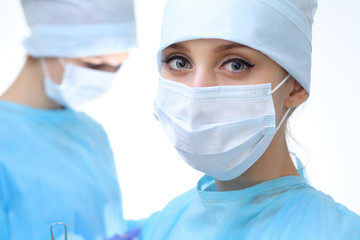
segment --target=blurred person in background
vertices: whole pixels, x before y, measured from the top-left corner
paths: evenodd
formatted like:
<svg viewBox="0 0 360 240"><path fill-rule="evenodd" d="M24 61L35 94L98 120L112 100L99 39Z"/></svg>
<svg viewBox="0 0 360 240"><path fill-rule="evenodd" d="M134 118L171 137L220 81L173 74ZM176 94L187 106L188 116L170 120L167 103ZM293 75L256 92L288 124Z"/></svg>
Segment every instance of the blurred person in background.
<svg viewBox="0 0 360 240"><path fill-rule="evenodd" d="M63 221L67 226L69 239L103 239L128 229L123 218L122 200L112 151L106 134L102 126L80 110L85 104L103 95L110 88L121 65L128 57L130 49L136 46L136 29L133 0L111 0L107 1L95 0L22 0L23 11L32 34L24 42L28 57L20 73L14 82L0 98L0 240L18 240L22 239L35 240L50 238L50 224ZM63 231L54 230L55 238L62 238Z"/></svg>

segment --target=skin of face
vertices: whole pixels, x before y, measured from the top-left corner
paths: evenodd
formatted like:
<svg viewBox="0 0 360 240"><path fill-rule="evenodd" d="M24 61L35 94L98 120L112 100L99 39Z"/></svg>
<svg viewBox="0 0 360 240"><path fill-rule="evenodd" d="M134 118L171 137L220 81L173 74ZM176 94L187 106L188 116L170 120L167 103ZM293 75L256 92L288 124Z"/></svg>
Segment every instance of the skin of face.
<svg viewBox="0 0 360 240"><path fill-rule="evenodd" d="M162 57L161 74L165 79L178 82L191 87L205 87L231 85L247 85L271 83L273 90L288 74L284 69L271 59L264 54L258 51L240 44L225 40L217 39L197 39L176 43L171 45L162 51ZM257 162L238 178L228 181L220 181L216 180L217 187L219 191L237 190L249 187L264 181L290 175L299 175L293 164L287 147L284 128L285 124L284 122L266 151ZM289 108L295 108L307 99L308 94L304 89L294 78L290 77L277 91L272 94L275 108L277 125L279 124L285 113Z"/></svg>

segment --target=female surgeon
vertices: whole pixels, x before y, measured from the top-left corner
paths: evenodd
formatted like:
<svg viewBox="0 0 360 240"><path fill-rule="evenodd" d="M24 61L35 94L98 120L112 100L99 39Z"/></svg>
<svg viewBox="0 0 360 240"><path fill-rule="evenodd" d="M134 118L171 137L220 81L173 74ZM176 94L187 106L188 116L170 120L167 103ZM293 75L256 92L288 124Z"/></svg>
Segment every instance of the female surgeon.
<svg viewBox="0 0 360 240"><path fill-rule="evenodd" d="M159 56L160 80L154 111L167 136L183 159L192 167L206 174L198 183L196 188L174 199L161 211L152 215L143 226L141 239L172 240L195 239L199 240L260 239L345 239L360 239L360 217L310 185L304 175L299 159L289 153L286 140L286 122L291 113L308 98L310 87L312 23L317 6L316 0L173 0L168 0L165 7Z"/></svg>
<svg viewBox="0 0 360 240"><path fill-rule="evenodd" d="M31 35L24 43L29 55L22 70L12 85L0 98L0 240L29 240L50 239L50 227L52 223L63 222L67 225L69 239L102 239L127 230L123 218L122 201L112 153L107 136L101 126L85 114L79 111L84 104L100 96L109 89L122 62L127 58L129 49L136 47L136 29L134 17L134 5L132 0L76 0L23 0L22 4L26 19L31 29ZM63 231L60 227L54 227L55 238L59 238Z"/></svg>

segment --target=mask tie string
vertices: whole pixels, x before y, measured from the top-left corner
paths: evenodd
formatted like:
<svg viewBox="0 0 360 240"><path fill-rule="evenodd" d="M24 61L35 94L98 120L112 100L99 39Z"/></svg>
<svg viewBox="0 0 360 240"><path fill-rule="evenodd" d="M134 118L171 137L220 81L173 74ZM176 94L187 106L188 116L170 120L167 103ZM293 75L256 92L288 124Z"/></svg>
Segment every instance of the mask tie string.
<svg viewBox="0 0 360 240"><path fill-rule="evenodd" d="M45 77L50 78L51 78L50 75L49 70L47 66L46 60L44 58L40 58L41 67L45 76Z"/></svg>
<svg viewBox="0 0 360 240"><path fill-rule="evenodd" d="M276 129L276 131L278 131L285 120L290 112L292 108L289 108L285 113L279 124Z"/></svg>
<svg viewBox="0 0 360 240"><path fill-rule="evenodd" d="M275 88L270 91L269 92L268 94L270 95L274 93L276 91L288 80L291 75L289 73ZM277 132L287 117L292 108L289 108L285 113L280 122L278 126L277 125L276 130Z"/></svg>
<svg viewBox="0 0 360 240"><path fill-rule="evenodd" d="M66 63L66 61L62 58L58 58L59 63L61 64L64 69L65 69Z"/></svg>
<svg viewBox="0 0 360 240"><path fill-rule="evenodd" d="M269 95L272 94L277 90L289 79L290 75L289 73L274 89L268 92L270 93L268 93Z"/></svg>

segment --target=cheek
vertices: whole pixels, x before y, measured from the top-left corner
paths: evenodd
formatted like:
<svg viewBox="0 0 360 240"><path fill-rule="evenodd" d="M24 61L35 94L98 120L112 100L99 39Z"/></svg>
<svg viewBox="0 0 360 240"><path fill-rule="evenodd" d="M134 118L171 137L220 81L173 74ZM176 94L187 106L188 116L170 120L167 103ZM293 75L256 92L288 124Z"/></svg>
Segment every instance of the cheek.
<svg viewBox="0 0 360 240"><path fill-rule="evenodd" d="M160 72L161 76L166 79L170 80L171 76L169 72L169 71L166 66L162 65Z"/></svg>
<svg viewBox="0 0 360 240"><path fill-rule="evenodd" d="M64 68L57 59L49 59L47 60L47 64L49 71L49 75L50 73L51 80L57 84L61 84L62 82L63 75L64 71Z"/></svg>
<svg viewBox="0 0 360 240"><path fill-rule="evenodd" d="M69 58L65 59L67 61L65 62L71 63L78 66L85 67L86 67L86 61L83 61L79 59L73 58Z"/></svg>
<svg viewBox="0 0 360 240"><path fill-rule="evenodd" d="M177 72L174 70L170 70L167 66L163 65L161 69L161 73L160 73L162 77L168 80L174 81L177 82L184 83L188 81L189 81L191 73L189 72Z"/></svg>
<svg viewBox="0 0 360 240"><path fill-rule="evenodd" d="M275 109L276 115L276 123L277 127L283 117L287 109L286 110L284 106L287 95L287 88L284 86L283 86L280 88L272 95Z"/></svg>

